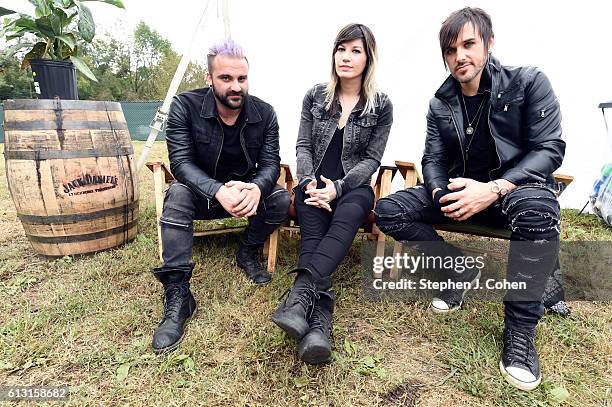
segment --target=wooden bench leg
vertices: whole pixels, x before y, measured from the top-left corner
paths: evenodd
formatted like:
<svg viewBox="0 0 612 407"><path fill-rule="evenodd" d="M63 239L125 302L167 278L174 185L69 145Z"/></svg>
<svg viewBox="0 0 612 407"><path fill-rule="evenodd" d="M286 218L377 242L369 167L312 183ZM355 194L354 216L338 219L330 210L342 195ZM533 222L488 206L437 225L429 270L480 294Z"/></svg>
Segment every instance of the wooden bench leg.
<svg viewBox="0 0 612 407"><path fill-rule="evenodd" d="M269 273L273 273L276 267L278 246L278 239L280 230L280 226L269 236L264 248L264 251L267 255L267 269ZM279 176L276 184L289 191L291 190L292 185L288 185L288 181L292 181L292 177L290 173L289 167L286 165L281 165Z"/></svg>
<svg viewBox="0 0 612 407"><path fill-rule="evenodd" d="M267 249L264 250L267 254L267 269L269 273L273 273L275 271L277 258L278 242L279 233L279 229L276 229L269 237L266 243Z"/></svg>
<svg viewBox="0 0 612 407"><path fill-rule="evenodd" d="M376 252L376 257L382 258L385 254L385 236L386 235L381 232L377 235ZM382 278L382 271L378 272L374 270L373 275L374 279Z"/></svg>
<svg viewBox="0 0 612 407"><path fill-rule="evenodd" d="M162 247L161 231L160 220L162 214L164 197L164 174L163 170L161 166L156 166L153 171L155 195L156 217L156 221L158 240L158 247L159 257L161 261L163 261L162 252L163 248Z"/></svg>
<svg viewBox="0 0 612 407"><path fill-rule="evenodd" d="M400 275L399 268L398 270L397 266L395 262L391 270L390 271L390 278L394 280L398 280ZM404 245L400 242L396 241L394 245L393 252L393 256L395 259L396 255L397 255L401 253L403 246Z"/></svg>
<svg viewBox="0 0 612 407"><path fill-rule="evenodd" d="M389 195L391 189L391 185L393 173L390 169L385 169L383 173L381 178L380 185L377 190L378 194L377 199L379 199ZM384 257L385 253L385 246L386 236L374 223L372 231L376 236L377 241L376 246L376 257ZM375 279L382 278L382 272L373 271L373 276Z"/></svg>

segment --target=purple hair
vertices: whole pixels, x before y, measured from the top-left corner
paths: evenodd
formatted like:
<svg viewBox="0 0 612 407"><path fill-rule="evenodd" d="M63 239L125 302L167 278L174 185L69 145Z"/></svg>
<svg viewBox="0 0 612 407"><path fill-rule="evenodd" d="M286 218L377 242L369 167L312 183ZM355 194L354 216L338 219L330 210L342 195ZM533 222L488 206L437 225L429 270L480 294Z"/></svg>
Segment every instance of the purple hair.
<svg viewBox="0 0 612 407"><path fill-rule="evenodd" d="M212 62L216 56L221 55L238 58L243 58L248 61L248 60L244 54L243 48L231 38L227 38L216 42L211 45L207 54L207 66L210 74L212 71Z"/></svg>

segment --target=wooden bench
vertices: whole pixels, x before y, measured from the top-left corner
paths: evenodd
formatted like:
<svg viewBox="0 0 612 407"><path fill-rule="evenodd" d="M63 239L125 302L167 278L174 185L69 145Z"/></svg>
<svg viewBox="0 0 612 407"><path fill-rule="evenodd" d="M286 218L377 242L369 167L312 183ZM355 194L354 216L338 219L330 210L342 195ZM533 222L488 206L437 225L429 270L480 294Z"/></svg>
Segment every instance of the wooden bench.
<svg viewBox="0 0 612 407"><path fill-rule="evenodd" d="M159 161L147 162L146 165L153 173L157 228L159 257L163 262L162 253L161 229L159 221L163 211L164 193L168 184L175 179L165 164ZM268 238L264 247L264 256L267 256L267 268L269 272L273 272L276 264L276 251L279 231L275 230ZM194 236L207 236L237 232L243 231L246 226L228 226L209 230L194 230ZM278 182L281 186L286 187L286 175L288 170L288 166L282 166L280 176ZM291 176L289 171L289 178Z"/></svg>
<svg viewBox="0 0 612 407"><path fill-rule="evenodd" d="M485 237L509 240L511 235L511 230L503 228L497 228L479 224L460 222L449 222L433 225L436 230L480 236ZM404 188L412 187L423 181L422 178L414 163L401 161L395 161L395 164L404 178ZM573 176L561 174L553 174L559 188L558 196L562 193L565 188L574 180ZM395 256L402 252L402 243L396 241L394 245L393 255ZM398 279L400 274L396 266L390 270L390 279Z"/></svg>

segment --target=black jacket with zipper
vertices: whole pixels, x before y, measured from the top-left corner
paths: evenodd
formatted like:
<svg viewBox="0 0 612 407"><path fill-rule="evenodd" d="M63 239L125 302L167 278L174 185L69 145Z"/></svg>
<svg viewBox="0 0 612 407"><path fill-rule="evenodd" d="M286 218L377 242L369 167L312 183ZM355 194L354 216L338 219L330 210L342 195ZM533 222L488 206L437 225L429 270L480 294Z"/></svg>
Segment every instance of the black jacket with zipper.
<svg viewBox="0 0 612 407"><path fill-rule="evenodd" d="M565 150L565 143L561 138L561 114L559 104L548 79L539 69L531 67L515 67L503 66L491 55L486 66L491 78L491 91L487 119L497 155L498 167L490 169L489 176L491 180L503 178L517 185L529 183L554 183L552 173L561 165ZM430 193L436 188L443 188L449 183L448 179L452 177L462 177L465 173L465 163L464 148L466 139L457 83L450 75L431 100L427 117L427 133L424 153L422 160L422 169L426 186Z"/></svg>
<svg viewBox="0 0 612 407"><path fill-rule="evenodd" d="M223 184L216 180L225 178L228 174L217 174L217 167L223 144L223 132L213 93L208 87L185 92L175 96L169 110L166 132L166 138L171 170L176 179L189 187L199 196L211 200ZM246 95L244 106L244 120L240 132L240 140L247 162L247 170L242 178L254 183L259 187L262 197L267 196L272 190L277 181L280 172L279 133L277 118L272 106L251 95Z"/></svg>

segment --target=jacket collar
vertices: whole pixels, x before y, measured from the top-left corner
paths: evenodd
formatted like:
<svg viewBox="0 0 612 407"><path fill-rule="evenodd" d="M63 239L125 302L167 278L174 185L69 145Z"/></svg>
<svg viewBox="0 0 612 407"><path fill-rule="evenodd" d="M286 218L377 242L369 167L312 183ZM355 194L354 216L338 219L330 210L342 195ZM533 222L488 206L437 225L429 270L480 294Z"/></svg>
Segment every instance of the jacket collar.
<svg viewBox="0 0 612 407"><path fill-rule="evenodd" d="M489 55L488 61L485 66L485 70L481 78L481 82L479 86L478 93L482 93L486 90L490 90L494 94L499 84L499 73L501 69L501 63L493 55ZM435 96L448 101L449 100L458 95L458 83L452 75L449 75L440 88L436 91Z"/></svg>
<svg viewBox="0 0 612 407"><path fill-rule="evenodd" d="M204 96L200 116L204 118L219 118L219 117L216 105L216 100L212 88L209 88ZM254 123L262 121L261 115L251 96L248 93L245 97L245 102L242 108L245 122L250 123Z"/></svg>
<svg viewBox="0 0 612 407"><path fill-rule="evenodd" d="M358 101L355 106L350 113L357 113L363 110L365 106L366 102L365 96L361 95ZM341 105L339 99L335 99L337 100L331 106L329 114L333 116L340 113L342 109L341 110ZM374 100L374 104L373 107L376 108L379 106L379 101L377 96Z"/></svg>

